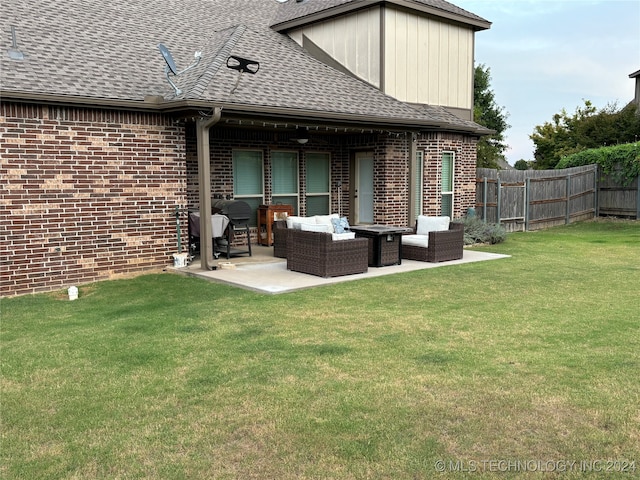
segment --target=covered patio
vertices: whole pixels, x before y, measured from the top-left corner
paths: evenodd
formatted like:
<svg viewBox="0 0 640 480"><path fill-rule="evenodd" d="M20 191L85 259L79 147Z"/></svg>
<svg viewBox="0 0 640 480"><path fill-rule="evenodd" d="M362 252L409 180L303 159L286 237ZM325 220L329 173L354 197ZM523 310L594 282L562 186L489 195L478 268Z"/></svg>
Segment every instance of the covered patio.
<svg viewBox="0 0 640 480"><path fill-rule="evenodd" d="M197 256L187 267L168 269L177 273L227 284L262 293L273 294L286 293L302 289L344 282L431 268L439 268L468 263L509 258L505 255L481 252L471 248L464 248L463 259L437 263L423 262L403 259L402 264L382 267L369 267L366 273L326 278L290 271L286 267L286 260L273 256L273 247L261 246L252 246L253 256L238 256L227 259L222 256L214 262L215 270L206 270L202 268L200 260Z"/></svg>

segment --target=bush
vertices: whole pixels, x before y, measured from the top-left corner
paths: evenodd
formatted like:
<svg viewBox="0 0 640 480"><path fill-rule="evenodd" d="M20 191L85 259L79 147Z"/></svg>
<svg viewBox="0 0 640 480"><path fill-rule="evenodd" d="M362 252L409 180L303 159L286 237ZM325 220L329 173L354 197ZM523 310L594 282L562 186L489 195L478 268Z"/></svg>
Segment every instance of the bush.
<svg viewBox="0 0 640 480"><path fill-rule="evenodd" d="M506 238L506 229L499 224L487 223L475 216L472 217L468 216L455 221L464 225L464 245L485 244L494 244L503 242Z"/></svg>
<svg viewBox="0 0 640 480"><path fill-rule="evenodd" d="M556 168L566 168L594 164L598 164L605 175L612 175L615 180L627 187L636 178L640 175L640 143L630 143L626 144L599 148L595 149L585 150L568 156L564 158L557 164Z"/></svg>

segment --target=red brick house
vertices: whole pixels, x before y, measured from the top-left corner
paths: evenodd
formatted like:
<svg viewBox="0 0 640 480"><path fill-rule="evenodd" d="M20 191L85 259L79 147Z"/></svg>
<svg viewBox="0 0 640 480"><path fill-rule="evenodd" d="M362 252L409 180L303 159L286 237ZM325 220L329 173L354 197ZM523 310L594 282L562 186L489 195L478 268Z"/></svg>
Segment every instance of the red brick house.
<svg viewBox="0 0 640 480"><path fill-rule="evenodd" d="M16 0L6 0L2 5L0 141L2 247L1 282L3 296L43 291L168 266L177 250L176 207L184 236L187 207L209 211L212 195L242 199L254 208L263 203L290 203L299 215L340 212L353 222L410 225L418 213L460 216L475 203L476 141L486 130L472 122L474 33L491 27L488 21L442 0L194 0L177 3L165 1L113 0L106 2L38 2L27 7ZM168 70L159 43L169 48L177 75ZM244 72L236 68L243 59L250 60Z"/></svg>

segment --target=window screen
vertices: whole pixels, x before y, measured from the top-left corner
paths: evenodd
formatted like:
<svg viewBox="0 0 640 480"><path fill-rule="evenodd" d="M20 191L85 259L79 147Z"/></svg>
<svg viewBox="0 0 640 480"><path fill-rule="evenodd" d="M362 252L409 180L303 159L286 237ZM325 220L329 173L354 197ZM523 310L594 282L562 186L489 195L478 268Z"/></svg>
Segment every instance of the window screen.
<svg viewBox="0 0 640 480"><path fill-rule="evenodd" d="M423 211L423 187L424 165L424 151L416 151L416 156L414 160L415 164L413 173L414 177L413 208L414 217L421 215Z"/></svg>
<svg viewBox="0 0 640 480"><path fill-rule="evenodd" d="M252 207L252 218L250 221L250 226L257 226L257 221L256 213L259 205L264 203L263 178L263 165L262 152L258 151L238 150L233 150L233 163L234 198L244 201Z"/></svg>
<svg viewBox="0 0 640 480"><path fill-rule="evenodd" d="M454 185L454 154L451 152L444 152L442 158L441 187L441 194L442 198L441 207L442 215L447 215L453 218L453 207L454 199L453 195Z"/></svg>
<svg viewBox="0 0 640 480"><path fill-rule="evenodd" d="M325 215L330 213L330 158L329 154L321 153L310 153L306 155L306 201L307 215Z"/></svg>
<svg viewBox="0 0 640 480"><path fill-rule="evenodd" d="M299 183L298 172L298 157L296 152L282 152L274 151L271 156L272 160L272 202L292 205L294 213L298 211L298 187Z"/></svg>

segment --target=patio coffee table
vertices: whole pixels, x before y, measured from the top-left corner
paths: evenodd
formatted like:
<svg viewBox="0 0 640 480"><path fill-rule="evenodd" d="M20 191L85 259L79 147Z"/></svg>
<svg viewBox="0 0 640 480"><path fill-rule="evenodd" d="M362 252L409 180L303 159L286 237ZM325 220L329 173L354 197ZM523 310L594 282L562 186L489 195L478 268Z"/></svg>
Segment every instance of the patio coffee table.
<svg viewBox="0 0 640 480"><path fill-rule="evenodd" d="M403 227L380 225L364 225L362 226L351 226L350 230L356 233L356 237L363 237L368 238L369 242L368 256L368 264L372 267L378 267L401 264L401 250L402 246L401 241L402 234L412 233L412 229Z"/></svg>

